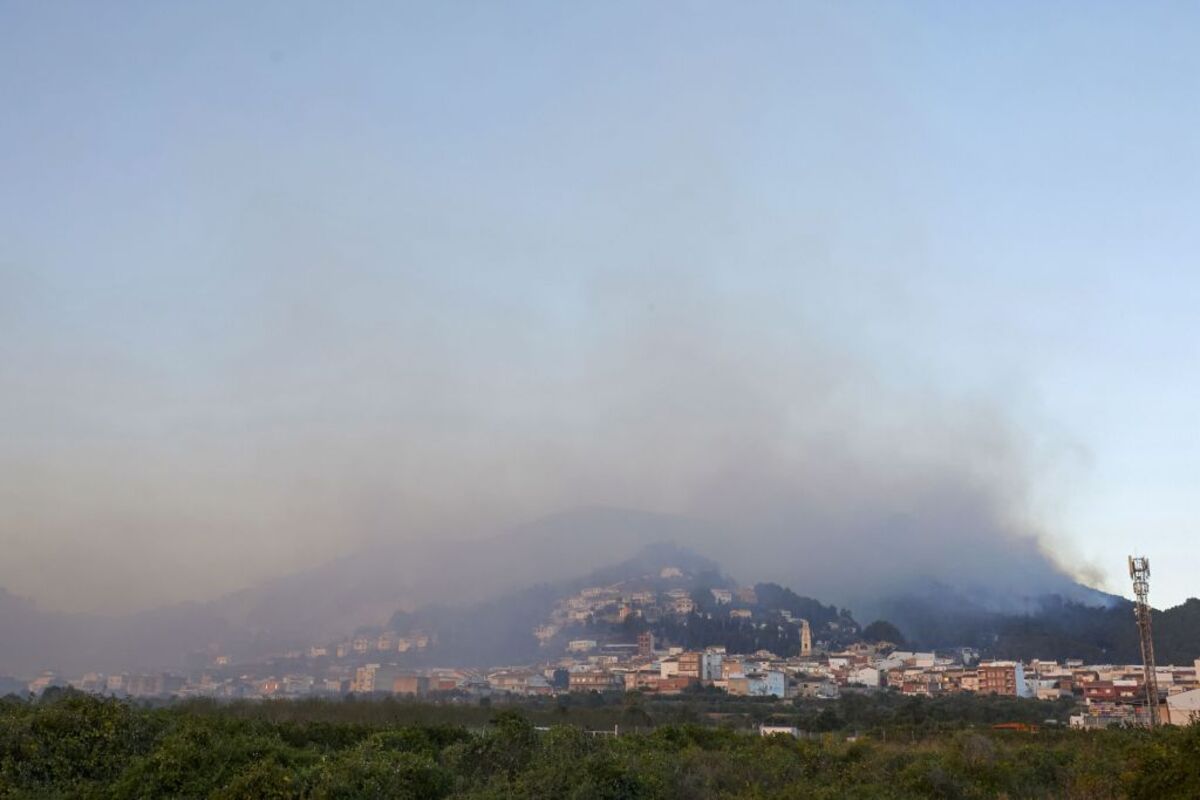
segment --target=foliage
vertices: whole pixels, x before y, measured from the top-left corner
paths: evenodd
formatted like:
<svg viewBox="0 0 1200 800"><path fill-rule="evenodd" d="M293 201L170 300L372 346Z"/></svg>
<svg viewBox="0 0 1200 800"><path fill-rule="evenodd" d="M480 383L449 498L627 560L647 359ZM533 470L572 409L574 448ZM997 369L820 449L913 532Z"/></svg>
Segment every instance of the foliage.
<svg viewBox="0 0 1200 800"><path fill-rule="evenodd" d="M885 620L876 620L865 627L861 635L864 641L873 643L888 642L895 645L902 646L906 643L903 635L896 626Z"/></svg>
<svg viewBox="0 0 1200 800"><path fill-rule="evenodd" d="M764 716L792 715L790 721L842 731L873 719L877 726L851 742L841 733L759 737L750 729L676 722L617 737L591 735L570 718L580 710L569 707L557 726L536 728L528 712L514 708L477 709L491 720L473 729L442 724L399 724L387 719L399 712L359 701L343 704L187 704L153 709L64 691L38 701L0 703L0 798L291 798L297 800L547 798L586 800L709 798L769 800L776 798L1191 798L1200 796L1200 727L1087 733L1047 728L1036 734L992 731L986 720L1045 712L1046 705L947 703L884 696L866 697L816 707L757 704ZM662 714L644 698L630 697L603 709L614 714Z"/></svg>
<svg viewBox="0 0 1200 800"><path fill-rule="evenodd" d="M888 599L877 609L904 632L909 643L930 650L972 645L991 657L1025 659L1037 658L1059 660L1077 657L1089 663L1139 663L1141 658L1139 639L1131 601L1112 596L1106 604L1087 604L1053 594L1027 599L1024 609L1001 612L976 603L966 597L944 590L923 595L912 594ZM1152 612L1156 654L1160 664L1187 664L1200 657L1200 600L1192 598L1177 607Z"/></svg>

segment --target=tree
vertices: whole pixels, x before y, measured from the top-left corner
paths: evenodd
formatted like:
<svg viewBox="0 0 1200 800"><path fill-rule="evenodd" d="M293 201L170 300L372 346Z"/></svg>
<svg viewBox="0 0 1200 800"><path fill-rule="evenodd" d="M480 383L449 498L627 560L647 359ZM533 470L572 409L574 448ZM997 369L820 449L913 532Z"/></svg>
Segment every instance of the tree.
<svg viewBox="0 0 1200 800"><path fill-rule="evenodd" d="M906 643L903 635L897 627L888 621L880 619L871 623L862 631L863 640L874 643L886 642L901 646Z"/></svg>

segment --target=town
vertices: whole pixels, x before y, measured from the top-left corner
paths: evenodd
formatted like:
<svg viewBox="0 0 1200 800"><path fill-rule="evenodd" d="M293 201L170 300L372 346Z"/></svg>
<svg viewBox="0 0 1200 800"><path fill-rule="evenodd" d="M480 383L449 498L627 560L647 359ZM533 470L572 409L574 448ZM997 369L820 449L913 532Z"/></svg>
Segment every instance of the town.
<svg viewBox="0 0 1200 800"><path fill-rule="evenodd" d="M436 632L383 630L239 664L230 655L214 654L196 668L177 672L89 674L67 678L47 671L26 682L0 678L7 689L39 694L53 686L69 686L88 693L129 698L295 699L309 697L400 696L461 703L570 694L635 692L651 695L676 695L707 691L754 698L833 700L846 693L884 693L929 697L963 693L990 694L1050 701L1072 699L1077 703L1070 726L1087 729L1150 724L1144 666L1127 664L1086 664L1081 660L982 660L979 651L966 647L940 652L917 652L888 641L868 641L846 620L825 622L822 638L814 636L814 626L783 608L763 612L753 587L709 588L702 595L682 588L654 589L693 580L677 567L664 567L658 574L601 586L588 586L557 601L548 616L531 627L544 656L532 663L481 668L413 666L412 657L434 658L438 641ZM628 622L723 616L742 625L753 625L756 614L764 618L758 625L785 627L795 632L798 653L734 652L722 644L687 649L643 629L629 640L619 639ZM1156 667L1160 722L1182 726L1200 718L1200 658L1191 665Z"/></svg>

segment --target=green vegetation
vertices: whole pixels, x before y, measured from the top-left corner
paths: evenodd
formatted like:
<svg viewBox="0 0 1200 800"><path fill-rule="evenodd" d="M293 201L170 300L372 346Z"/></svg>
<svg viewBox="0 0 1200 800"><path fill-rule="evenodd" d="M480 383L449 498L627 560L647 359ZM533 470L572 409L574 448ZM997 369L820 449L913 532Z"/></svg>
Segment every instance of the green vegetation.
<svg viewBox="0 0 1200 800"><path fill-rule="evenodd" d="M885 620L876 620L867 626L862 633L862 640L871 643L888 642L898 646L904 646L906 641L902 633L892 624Z"/></svg>
<svg viewBox="0 0 1200 800"><path fill-rule="evenodd" d="M940 650L965 646L977 647L986 657L1028 660L1032 658L1059 660L1078 658L1087 663L1141 663L1140 643L1131 601L1111 596L1102 605L1099 592L1094 603L1073 601L1054 594L1028 598L1024 612L996 612L948 590L919 595L913 594L894 597L882 602L877 611L906 638L911 648ZM1185 665L1200 657L1200 600L1192 598L1177 606L1152 612L1156 654L1159 664ZM862 638L870 640L882 632L877 629Z"/></svg>
<svg viewBox="0 0 1200 800"><path fill-rule="evenodd" d="M885 696L846 698L815 713L808 705L743 703L740 710L708 711L710 698L698 696L663 703L635 696L554 699L517 708L387 701L237 703L228 705L193 702L150 708L68 692L52 692L35 703L10 698L0 703L0 798L479 798L846 798L1191 798L1200 796L1200 728L1082 733L1043 727L1039 733L995 732L983 722L1002 715L1028 717L1048 707L1029 701L943 703ZM788 724L802 721L840 731L796 739L789 736L761 737L726 723L758 715ZM589 735L585 730L601 719L620 719L623 730L642 729L618 737ZM872 734L849 742L842 731L873 718L878 723ZM690 716L708 724L660 721Z"/></svg>
<svg viewBox="0 0 1200 800"><path fill-rule="evenodd" d="M1092 663L1139 663L1141 657L1137 628L1132 623L1132 603L1120 599L1109 608L1097 608L1053 598L1043 598L1037 615L1008 617L995 627L996 635L990 651L1001 657L1037 657L1061 659L1077 657ZM1191 598L1181 605L1152 613L1158 664L1188 664L1200 656L1200 599Z"/></svg>

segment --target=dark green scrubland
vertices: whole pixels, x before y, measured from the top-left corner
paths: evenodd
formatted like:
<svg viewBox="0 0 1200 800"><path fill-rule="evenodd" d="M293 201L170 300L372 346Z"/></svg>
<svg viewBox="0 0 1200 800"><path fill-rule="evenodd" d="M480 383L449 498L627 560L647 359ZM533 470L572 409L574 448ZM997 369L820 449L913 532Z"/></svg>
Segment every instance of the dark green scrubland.
<svg viewBox="0 0 1200 800"><path fill-rule="evenodd" d="M59 690L35 702L10 698L0 702L0 798L389 798L717 798L766 800L779 798L1200 798L1200 728L1077 732L1044 725L1035 733L993 731L990 722L1063 712L1045 704L958 701L954 704L881 697L830 704L815 714L804 704L747 704L712 711L708 697L685 698L666 703L635 697L592 698L585 701L482 706L369 700L218 704L193 701L148 708ZM759 719L805 726L805 738L757 736L749 726ZM599 725L620 725L621 736L588 734Z"/></svg>

